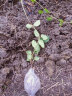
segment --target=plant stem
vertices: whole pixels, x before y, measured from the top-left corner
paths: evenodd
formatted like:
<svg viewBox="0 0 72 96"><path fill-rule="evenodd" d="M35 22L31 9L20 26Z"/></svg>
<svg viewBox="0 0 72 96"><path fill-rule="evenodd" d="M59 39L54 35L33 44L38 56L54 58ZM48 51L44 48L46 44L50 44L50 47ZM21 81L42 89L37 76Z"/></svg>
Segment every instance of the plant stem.
<svg viewBox="0 0 72 96"><path fill-rule="evenodd" d="M37 4L44 10L45 9L40 3L36 1ZM51 15L52 17L53 18L58 20L56 17ZM52 13L52 12L51 11L51 13Z"/></svg>
<svg viewBox="0 0 72 96"><path fill-rule="evenodd" d="M21 4L26 17L28 21L29 23L30 21L28 17L24 7L23 0L21 0Z"/></svg>
<svg viewBox="0 0 72 96"><path fill-rule="evenodd" d="M43 10L44 8L40 3L36 1L37 5L38 4Z"/></svg>
<svg viewBox="0 0 72 96"><path fill-rule="evenodd" d="M26 17L29 23L33 25L31 22L28 17L24 7L23 0L21 0L21 4ZM33 27L33 29L36 29L34 26Z"/></svg>

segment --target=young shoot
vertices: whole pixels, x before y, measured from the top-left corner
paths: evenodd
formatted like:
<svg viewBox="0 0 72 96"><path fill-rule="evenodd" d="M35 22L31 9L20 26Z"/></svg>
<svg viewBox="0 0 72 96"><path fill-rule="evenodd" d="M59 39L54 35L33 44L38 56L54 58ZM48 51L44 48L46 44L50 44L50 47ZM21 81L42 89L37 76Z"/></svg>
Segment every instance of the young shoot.
<svg viewBox="0 0 72 96"><path fill-rule="evenodd" d="M37 20L33 25L31 24L27 24L26 27L27 28L29 29L34 28L40 25L40 20Z"/></svg>
<svg viewBox="0 0 72 96"><path fill-rule="evenodd" d="M49 36L48 36L44 34L39 34L38 30L35 28L37 27L41 24L40 21L41 20L37 20L32 26L32 24L28 24L27 23L26 28L30 29L33 28L34 30L34 36L38 39L36 40L32 40L31 45L32 43L33 51L32 53L31 50L26 51L27 57L27 61L34 61L35 59L35 61L39 60L39 57L37 56L39 53L41 49L41 48L45 48L45 42L46 44L49 40Z"/></svg>

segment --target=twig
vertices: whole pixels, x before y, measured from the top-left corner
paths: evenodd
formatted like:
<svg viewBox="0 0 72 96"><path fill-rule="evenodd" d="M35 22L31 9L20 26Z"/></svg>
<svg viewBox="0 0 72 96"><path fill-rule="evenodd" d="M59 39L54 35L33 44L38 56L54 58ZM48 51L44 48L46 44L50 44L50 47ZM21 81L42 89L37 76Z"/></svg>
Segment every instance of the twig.
<svg viewBox="0 0 72 96"><path fill-rule="evenodd" d="M57 83L53 85L50 87L45 91L43 92L45 93L52 88L56 86L61 85L61 83L60 85L58 81Z"/></svg>
<svg viewBox="0 0 72 96"><path fill-rule="evenodd" d="M40 3L36 1L37 5L38 4L43 10L44 8Z"/></svg>
<svg viewBox="0 0 72 96"><path fill-rule="evenodd" d="M28 17L24 7L23 0L21 0L21 4L26 17L28 21L29 23L30 21Z"/></svg>
<svg viewBox="0 0 72 96"><path fill-rule="evenodd" d="M52 80L56 80L63 70L62 69L58 71L60 71L59 74Z"/></svg>
<svg viewBox="0 0 72 96"><path fill-rule="evenodd" d="M45 9L40 3L36 1L37 4L44 10ZM51 15L51 17L58 20L56 17ZM49 13L54 14L52 12Z"/></svg>

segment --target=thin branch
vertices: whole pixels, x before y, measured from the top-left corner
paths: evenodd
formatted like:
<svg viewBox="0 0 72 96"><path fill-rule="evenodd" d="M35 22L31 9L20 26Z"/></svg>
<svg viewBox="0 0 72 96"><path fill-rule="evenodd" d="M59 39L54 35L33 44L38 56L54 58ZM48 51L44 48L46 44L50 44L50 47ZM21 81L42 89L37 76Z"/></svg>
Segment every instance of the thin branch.
<svg viewBox="0 0 72 96"><path fill-rule="evenodd" d="M44 8L40 3L36 1L37 5L38 4L43 10Z"/></svg>
<svg viewBox="0 0 72 96"><path fill-rule="evenodd" d="M53 85L50 87L45 91L43 92L45 93L52 88L56 86L61 85L61 83L60 85L58 81L57 83Z"/></svg>
<svg viewBox="0 0 72 96"><path fill-rule="evenodd" d="M28 21L29 23L30 21L28 17L24 7L23 0L21 0L21 4L26 17Z"/></svg>

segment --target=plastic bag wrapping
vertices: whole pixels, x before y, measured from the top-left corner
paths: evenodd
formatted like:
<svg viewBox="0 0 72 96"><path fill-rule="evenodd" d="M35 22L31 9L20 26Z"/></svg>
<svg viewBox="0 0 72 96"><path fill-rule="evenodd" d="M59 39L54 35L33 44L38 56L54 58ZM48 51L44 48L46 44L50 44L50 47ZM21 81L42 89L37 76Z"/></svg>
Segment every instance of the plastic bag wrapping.
<svg viewBox="0 0 72 96"><path fill-rule="evenodd" d="M41 85L39 77L36 75L33 68L30 68L28 72L26 74L24 80L24 86L25 90L28 94L28 96L35 96L36 92L40 89Z"/></svg>

